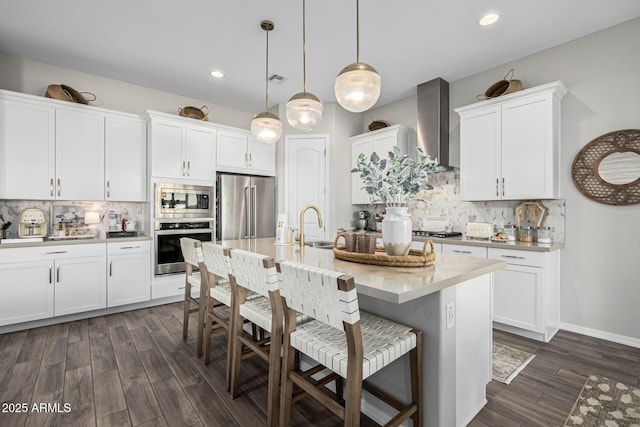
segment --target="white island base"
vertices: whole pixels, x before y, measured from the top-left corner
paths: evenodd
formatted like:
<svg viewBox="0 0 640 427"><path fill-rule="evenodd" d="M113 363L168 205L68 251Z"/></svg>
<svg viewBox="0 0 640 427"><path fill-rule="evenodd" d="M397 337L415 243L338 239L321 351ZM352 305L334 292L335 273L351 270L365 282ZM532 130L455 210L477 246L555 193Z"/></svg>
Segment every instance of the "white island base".
<svg viewBox="0 0 640 427"><path fill-rule="evenodd" d="M253 251L274 257L276 261L287 260L340 272L354 277L361 309L421 330L423 334L423 388L423 425L427 427L450 427L467 425L486 403L486 386L491 379L492 337L492 309L491 288L494 272L508 266L504 261L466 257L458 255L438 254L434 266L416 268L402 267L386 267L354 263L336 259L330 249L273 246L274 238L225 241L219 242L223 246ZM409 365L406 360L399 360L366 380L391 394L398 400L407 402L410 396ZM362 411L377 422L386 423L395 412L369 394L363 393Z"/></svg>

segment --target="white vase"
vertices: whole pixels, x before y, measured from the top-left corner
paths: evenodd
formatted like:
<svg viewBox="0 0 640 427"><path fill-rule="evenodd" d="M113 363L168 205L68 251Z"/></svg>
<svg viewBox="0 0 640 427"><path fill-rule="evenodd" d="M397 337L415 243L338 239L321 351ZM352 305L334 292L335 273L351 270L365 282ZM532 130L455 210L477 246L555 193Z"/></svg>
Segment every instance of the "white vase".
<svg viewBox="0 0 640 427"><path fill-rule="evenodd" d="M412 240L412 224L411 217L408 213L408 207L386 207L386 213L382 222L382 238L384 245L385 252L389 255L394 256L403 256L407 255L410 249Z"/></svg>

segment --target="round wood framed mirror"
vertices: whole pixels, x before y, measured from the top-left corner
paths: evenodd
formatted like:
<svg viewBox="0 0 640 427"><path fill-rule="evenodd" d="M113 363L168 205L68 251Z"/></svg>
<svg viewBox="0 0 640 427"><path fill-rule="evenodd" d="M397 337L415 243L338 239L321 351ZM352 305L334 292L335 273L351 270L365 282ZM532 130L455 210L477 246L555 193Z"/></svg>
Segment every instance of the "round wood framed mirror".
<svg viewBox="0 0 640 427"><path fill-rule="evenodd" d="M581 193L593 200L601 203L613 205L628 205L640 203L640 129L630 129L611 132L598 137L584 146L576 156L573 163L571 172L574 183Z"/></svg>

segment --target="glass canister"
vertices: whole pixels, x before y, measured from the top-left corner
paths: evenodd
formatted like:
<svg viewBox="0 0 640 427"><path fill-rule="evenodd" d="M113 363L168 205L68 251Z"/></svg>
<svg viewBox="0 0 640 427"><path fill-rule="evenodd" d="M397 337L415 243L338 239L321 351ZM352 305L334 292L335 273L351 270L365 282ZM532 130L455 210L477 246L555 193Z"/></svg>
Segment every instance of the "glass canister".
<svg viewBox="0 0 640 427"><path fill-rule="evenodd" d="M508 224L504 226L504 233L508 236L508 240L511 241L515 241L516 239L516 229L514 225Z"/></svg>
<svg viewBox="0 0 640 427"><path fill-rule="evenodd" d="M528 226L521 226L519 230L520 235L520 239L518 239L522 242L533 242L534 240L534 227Z"/></svg>
<svg viewBox="0 0 640 427"><path fill-rule="evenodd" d="M537 241L540 243L552 243L553 241L553 234L554 228L552 227L545 226L538 228L538 237Z"/></svg>

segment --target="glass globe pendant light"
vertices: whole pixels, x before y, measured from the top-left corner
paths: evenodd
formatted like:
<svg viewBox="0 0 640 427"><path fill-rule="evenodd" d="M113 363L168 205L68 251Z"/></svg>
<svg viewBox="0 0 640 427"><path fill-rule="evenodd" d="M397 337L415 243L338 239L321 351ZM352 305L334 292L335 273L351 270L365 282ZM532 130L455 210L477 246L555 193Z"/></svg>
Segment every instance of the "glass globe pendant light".
<svg viewBox="0 0 640 427"><path fill-rule="evenodd" d="M314 95L306 91L306 25L305 21L306 9L305 0L303 0L303 91L292 96L287 103L286 108L286 113L287 119L291 126L299 130L308 131L312 129L322 121L323 113L323 106L321 101Z"/></svg>
<svg viewBox="0 0 640 427"><path fill-rule="evenodd" d="M254 116L251 122L251 131L258 141L269 143L275 143L282 136L283 130L282 123L278 116L268 111L268 48L269 44L268 37L269 32L274 29L274 25L272 21L266 20L261 21L261 27L266 33L266 61L265 84L266 88L265 103L265 111Z"/></svg>
<svg viewBox="0 0 640 427"><path fill-rule="evenodd" d="M357 55L356 62L347 66L340 72L335 81L334 88L335 95L338 102L342 107L351 112L362 112L371 108L377 101L381 92L381 77L373 67L365 63L359 62L359 0L356 0L356 10L357 22L356 26L357 36Z"/></svg>

